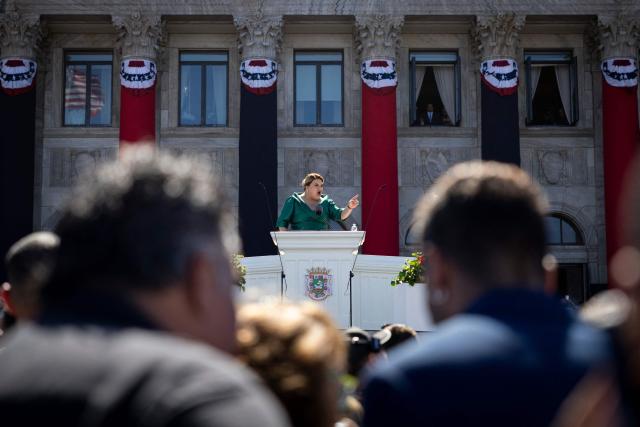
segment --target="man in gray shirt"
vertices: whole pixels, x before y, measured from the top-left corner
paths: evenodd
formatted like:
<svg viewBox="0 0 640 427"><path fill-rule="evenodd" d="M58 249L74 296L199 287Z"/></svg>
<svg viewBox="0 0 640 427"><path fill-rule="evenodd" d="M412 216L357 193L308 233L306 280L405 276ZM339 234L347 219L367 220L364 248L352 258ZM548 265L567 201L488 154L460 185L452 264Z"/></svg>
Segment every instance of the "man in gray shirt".
<svg viewBox="0 0 640 427"><path fill-rule="evenodd" d="M266 426L288 426L286 415L254 376L224 353L233 352L235 324L229 252L235 249L236 238L225 199L211 180L211 173L204 166L142 148L124 152L121 161L102 168L93 177L80 183L55 230L61 240L52 276L42 295L43 311L38 323L18 326L3 339L6 348L0 353L0 413L7 424L33 425Z"/></svg>

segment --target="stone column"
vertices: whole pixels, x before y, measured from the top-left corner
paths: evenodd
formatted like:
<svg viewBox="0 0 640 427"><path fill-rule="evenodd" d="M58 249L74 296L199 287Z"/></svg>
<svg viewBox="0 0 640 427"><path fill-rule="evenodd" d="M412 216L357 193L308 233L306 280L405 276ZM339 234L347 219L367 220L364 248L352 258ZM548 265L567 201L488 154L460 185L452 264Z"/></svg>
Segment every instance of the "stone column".
<svg viewBox="0 0 640 427"><path fill-rule="evenodd" d="M483 160L492 160L520 164L518 98L517 89L519 77L516 55L519 34L524 26L525 16L509 13L503 13L495 15L477 15L475 26L470 30L480 64L481 90L481 156Z"/></svg>
<svg viewBox="0 0 640 427"><path fill-rule="evenodd" d="M35 145L36 85L37 67L36 54L43 35L41 29L39 16L22 14L11 1L7 6L5 13L0 15L0 130L0 203L7 208L1 209L0 220L0 254L5 254L10 246L18 239L33 231L35 152ZM0 263L0 282L6 280L5 263Z"/></svg>
<svg viewBox="0 0 640 427"><path fill-rule="evenodd" d="M112 21L119 33L118 43L122 57L120 69L121 96L120 101L120 145L134 143L155 143L156 127L156 92L157 70L156 62L164 36L164 28L159 15L144 15L137 12L131 15L121 16L113 16Z"/></svg>
<svg viewBox="0 0 640 427"><path fill-rule="evenodd" d="M603 148L605 206L605 219L608 261L624 243L622 233L623 213L620 209L621 198L625 179L638 148L638 100L637 96L638 78L637 53L640 46L640 15L621 14L599 16L596 30L597 49L601 55L602 86ZM616 282L611 269L609 269L609 281L612 286Z"/></svg>
<svg viewBox="0 0 640 427"><path fill-rule="evenodd" d="M275 249L269 233L274 230L277 211L277 83L278 66L277 57L281 46L282 34L282 16L265 16L259 11L254 15L234 16L234 22L238 31L238 47L241 59L240 68L241 80L240 97L239 162L239 225L244 244L244 255L255 256L275 254Z"/></svg>
<svg viewBox="0 0 640 427"><path fill-rule="evenodd" d="M355 31L355 47L360 63L362 86L362 208L363 228L367 233L363 250L368 254L397 256L399 252L399 215L397 134L396 91L397 83L396 60L400 39L400 32L405 19L401 16L375 15L356 16Z"/></svg>

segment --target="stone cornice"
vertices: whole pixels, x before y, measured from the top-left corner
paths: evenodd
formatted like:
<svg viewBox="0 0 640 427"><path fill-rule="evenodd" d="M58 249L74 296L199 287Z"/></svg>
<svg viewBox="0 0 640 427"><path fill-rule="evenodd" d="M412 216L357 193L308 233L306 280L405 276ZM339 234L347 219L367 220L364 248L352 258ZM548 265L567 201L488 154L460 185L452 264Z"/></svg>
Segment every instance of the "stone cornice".
<svg viewBox="0 0 640 427"><path fill-rule="evenodd" d="M637 58L638 49L640 46L640 13L630 14L620 13L615 15L599 15L593 32L594 44L595 50L600 53L602 59L618 56Z"/></svg>
<svg viewBox="0 0 640 427"><path fill-rule="evenodd" d="M11 56L35 58L39 50L38 47L44 35L38 14L24 14L17 10L13 2L8 4L5 13L0 15L0 56L4 57Z"/></svg>
<svg viewBox="0 0 640 427"><path fill-rule="evenodd" d="M499 57L508 57L515 58L519 40L519 35L524 27L525 21L525 16L510 12L508 13L500 13L493 15L477 15L475 24L471 30L472 43L478 59L482 60L486 58Z"/></svg>
<svg viewBox="0 0 640 427"><path fill-rule="evenodd" d="M260 10L256 15L244 15L234 16L234 23L238 32L238 48L241 58L247 58L262 57L276 60L281 48L282 40L282 33L283 21L282 16L264 16Z"/></svg>
<svg viewBox="0 0 640 427"><path fill-rule="evenodd" d="M112 16L112 22L119 34L118 41L123 58L130 57L141 57L156 60L160 53L165 41L165 34L164 24L161 20L160 15L144 15L137 11L130 15L116 15Z"/></svg>
<svg viewBox="0 0 640 427"><path fill-rule="evenodd" d="M400 43L400 34L404 21L404 17L400 16L376 15L360 15L356 17L354 36L356 53L356 58L360 61L376 57L381 57L395 59L397 54Z"/></svg>

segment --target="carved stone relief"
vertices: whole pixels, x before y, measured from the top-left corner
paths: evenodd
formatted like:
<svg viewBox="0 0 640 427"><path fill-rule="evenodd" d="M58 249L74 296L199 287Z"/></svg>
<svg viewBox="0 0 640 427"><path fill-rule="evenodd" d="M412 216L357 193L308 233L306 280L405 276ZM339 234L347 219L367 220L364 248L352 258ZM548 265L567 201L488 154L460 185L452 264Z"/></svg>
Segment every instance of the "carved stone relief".
<svg viewBox="0 0 640 427"><path fill-rule="evenodd" d="M264 16L260 10L257 15L241 16L234 16L234 23L238 31L238 48L241 58L263 57L276 59L281 48L282 38L282 27L283 23L282 16Z"/></svg>
<svg viewBox="0 0 640 427"><path fill-rule="evenodd" d="M355 185L355 150L351 149L330 149L326 150L296 149L287 149L284 154L285 156L285 186L292 186L299 187L302 180L307 173L316 172L322 175L325 179L325 185L330 186L340 186L349 187Z"/></svg>
<svg viewBox="0 0 640 427"><path fill-rule="evenodd" d="M139 12L136 12L131 15L116 15L112 16L112 22L118 31L119 35L118 42L121 49L123 58L130 57L140 57L152 59L156 59L164 44L166 35L165 30L164 23L159 15L144 15Z"/></svg>
<svg viewBox="0 0 640 427"><path fill-rule="evenodd" d="M537 173L532 175L536 176L542 185L551 186L586 185L588 181L587 158L585 150L568 150L537 150L535 156L537 163Z"/></svg>
<svg viewBox="0 0 640 427"><path fill-rule="evenodd" d="M599 15L597 23L592 32L593 41L595 46L595 50L600 52L603 59L618 56L636 57L638 48L640 41L640 15L631 13L620 13L616 15Z"/></svg>
<svg viewBox="0 0 640 427"><path fill-rule="evenodd" d="M452 166L457 163L470 159L472 155L468 150L462 149L420 148L402 148L400 154L401 186L414 186L423 187L431 185L438 178Z"/></svg>
<svg viewBox="0 0 640 427"><path fill-rule="evenodd" d="M176 155L182 155L192 157L207 164L211 169L213 176L226 188L230 188L237 189L239 177L238 174L238 150L233 148L221 149L193 148L174 147L169 150Z"/></svg>
<svg viewBox="0 0 640 427"><path fill-rule="evenodd" d="M116 157L116 148L110 148L85 149L67 148L53 148L48 150L49 154L49 164L48 187L70 187L82 176L93 171L100 164L106 161L114 160Z"/></svg>
<svg viewBox="0 0 640 427"><path fill-rule="evenodd" d="M15 6L14 2L9 2L7 6L4 14L0 14L0 48L2 57L12 56L34 58L38 50L38 46L44 35L39 16L31 14L21 14Z"/></svg>
<svg viewBox="0 0 640 427"><path fill-rule="evenodd" d="M400 34L404 21L404 16L372 15L356 16L355 31L355 39L356 59L363 61L370 58L379 57L383 57L396 59L400 43Z"/></svg>
<svg viewBox="0 0 640 427"><path fill-rule="evenodd" d="M499 13L495 15L477 15L475 24L471 30L472 44L479 60L492 57L508 57L515 58L520 33L524 27L525 21L525 16L512 13Z"/></svg>

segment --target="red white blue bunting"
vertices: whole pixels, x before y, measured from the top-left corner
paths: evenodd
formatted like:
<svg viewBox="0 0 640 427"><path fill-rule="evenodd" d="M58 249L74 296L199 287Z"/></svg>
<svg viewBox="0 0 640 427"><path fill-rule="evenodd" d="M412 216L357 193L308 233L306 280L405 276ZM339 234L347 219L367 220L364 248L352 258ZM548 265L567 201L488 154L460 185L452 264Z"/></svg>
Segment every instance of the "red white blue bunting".
<svg viewBox="0 0 640 427"><path fill-rule="evenodd" d="M361 71L361 77L363 82L370 88L375 89L379 89L393 87L397 86L397 77L395 61L387 59L370 59L362 62Z"/></svg>
<svg viewBox="0 0 640 427"><path fill-rule="evenodd" d="M271 93L276 87L278 68L278 63L270 59L262 58L254 58L242 61L240 67L241 80L244 87L250 92L259 95L263 95Z"/></svg>
<svg viewBox="0 0 640 427"><path fill-rule="evenodd" d="M132 59L124 59L121 64L120 79L122 86L128 89L148 89L153 87L156 82L157 72L155 62L146 59L134 58Z"/></svg>
<svg viewBox="0 0 640 427"><path fill-rule="evenodd" d="M619 87L623 88L628 87L634 87L638 85L638 69L636 60L632 58L611 58L602 61L601 68L606 83L614 87Z"/></svg>
<svg viewBox="0 0 640 427"><path fill-rule="evenodd" d="M517 62L513 59L509 58L488 59L481 63L480 70L482 82L491 90L503 96L510 95L516 92L518 84L518 71Z"/></svg>
<svg viewBox="0 0 640 427"><path fill-rule="evenodd" d="M0 59L0 86L3 92L9 95L18 95L30 91L33 87L35 83L35 78L37 70L37 63L30 59L14 57Z"/></svg>

